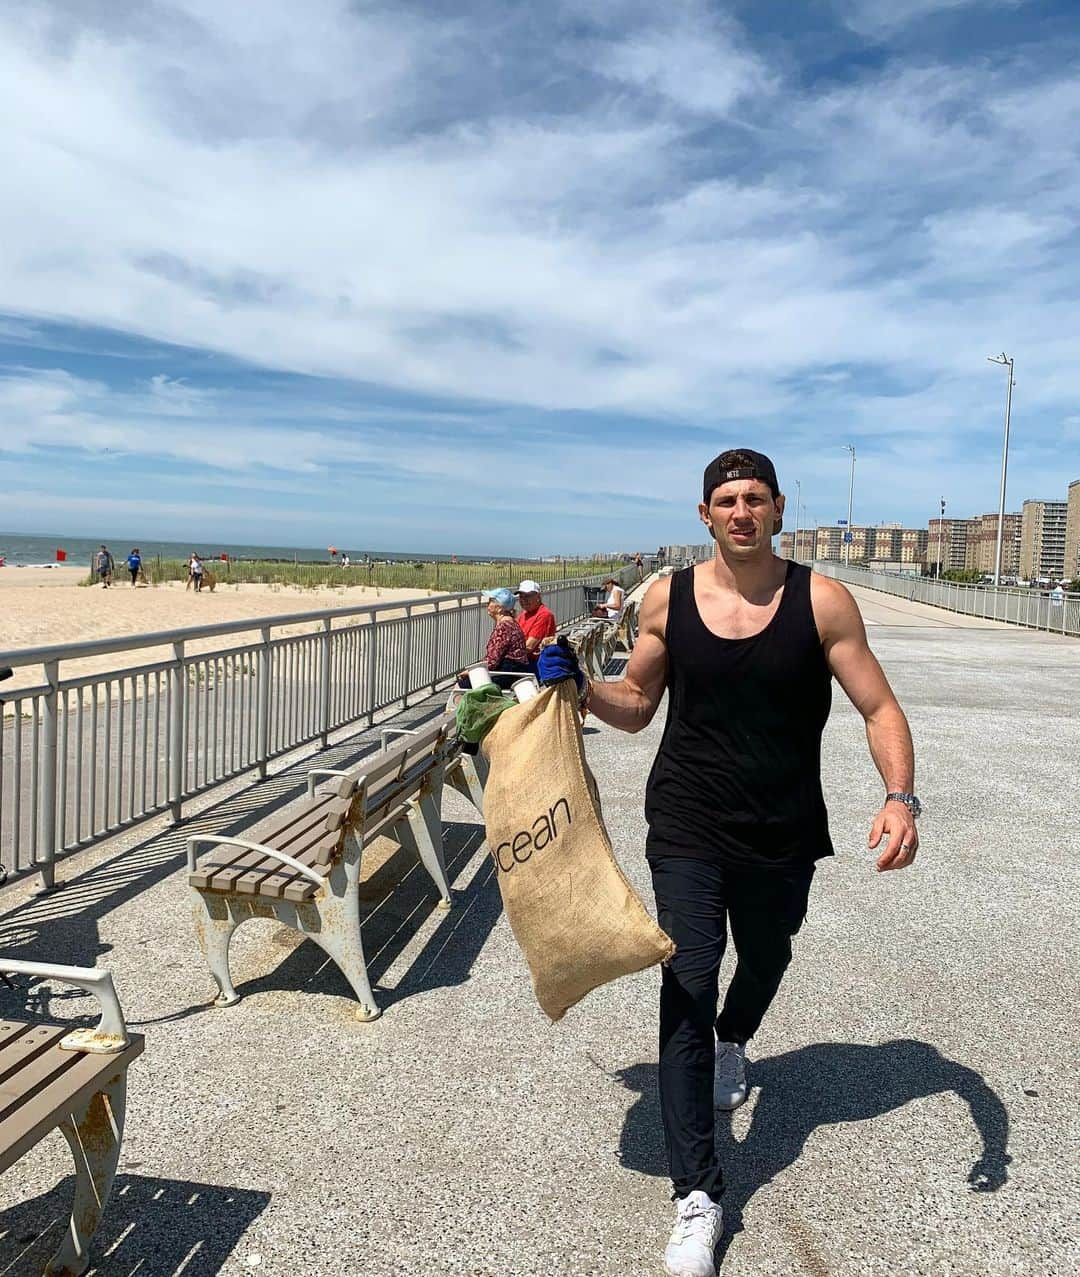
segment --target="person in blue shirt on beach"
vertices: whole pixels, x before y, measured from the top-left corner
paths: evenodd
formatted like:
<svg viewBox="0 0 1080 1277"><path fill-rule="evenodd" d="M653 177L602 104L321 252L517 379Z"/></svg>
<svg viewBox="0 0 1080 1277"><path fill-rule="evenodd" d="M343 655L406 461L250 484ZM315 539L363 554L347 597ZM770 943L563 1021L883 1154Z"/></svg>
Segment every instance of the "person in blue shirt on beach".
<svg viewBox="0 0 1080 1277"><path fill-rule="evenodd" d="M141 557L139 549L136 547L131 550L126 560L126 566L130 573L132 586L135 586L141 569Z"/></svg>

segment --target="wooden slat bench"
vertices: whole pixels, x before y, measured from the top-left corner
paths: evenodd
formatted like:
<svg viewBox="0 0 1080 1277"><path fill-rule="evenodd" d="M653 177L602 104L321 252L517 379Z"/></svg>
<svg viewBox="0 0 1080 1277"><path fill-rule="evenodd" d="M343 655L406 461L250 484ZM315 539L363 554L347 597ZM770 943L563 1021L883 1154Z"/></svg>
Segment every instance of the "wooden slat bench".
<svg viewBox="0 0 1080 1277"><path fill-rule="evenodd" d="M103 1012L97 1028L72 1030L70 1025L0 1020L0 1172L6 1170L54 1129L59 1128L70 1146L75 1162L76 1178L71 1218L63 1242L45 1269L46 1277L77 1277L89 1265L89 1247L110 1193L122 1143L128 1064L143 1052L143 1037L129 1034L108 971L0 959L0 971L72 984L98 996Z"/></svg>
<svg viewBox="0 0 1080 1277"><path fill-rule="evenodd" d="M358 891L363 848L375 836L388 836L417 854L438 889L441 907L449 908L452 900L442 850L441 792L447 778L475 802L483 790L476 769L460 762L451 716L445 715L418 732L384 731L382 749L353 770L316 769L308 773L307 794L240 835L198 835L188 839L188 865L197 937L219 990L216 1006L229 1006L240 1000L230 977L228 958L230 939L237 926L252 918L275 918L316 942L339 966L359 1000L357 1018L370 1021L380 1015L368 978L361 939ZM199 860L198 849L207 844L215 848ZM391 735L405 737L391 746Z"/></svg>
<svg viewBox="0 0 1080 1277"><path fill-rule="evenodd" d="M616 643L621 641L628 652L632 652L637 637L639 605L635 599L626 603L616 630Z"/></svg>

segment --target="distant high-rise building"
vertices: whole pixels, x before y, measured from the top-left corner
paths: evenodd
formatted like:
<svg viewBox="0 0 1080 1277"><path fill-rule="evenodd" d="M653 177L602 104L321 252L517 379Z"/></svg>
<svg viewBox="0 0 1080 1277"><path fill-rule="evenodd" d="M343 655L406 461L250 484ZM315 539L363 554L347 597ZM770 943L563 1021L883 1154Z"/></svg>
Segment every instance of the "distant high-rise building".
<svg viewBox="0 0 1080 1277"><path fill-rule="evenodd" d="M872 555L874 529L856 526L847 529L851 534L850 552L849 556L851 563L864 562ZM844 558L842 546L841 558Z"/></svg>
<svg viewBox="0 0 1080 1277"><path fill-rule="evenodd" d="M928 543L928 533L926 529L916 529L906 528L901 530L900 541L900 561L906 563L914 563L923 564L927 561Z"/></svg>
<svg viewBox="0 0 1080 1277"><path fill-rule="evenodd" d="M946 519L935 518L930 520L927 538L927 562L936 574L952 570L961 570L965 569L969 525L969 520L950 518Z"/></svg>
<svg viewBox="0 0 1080 1277"><path fill-rule="evenodd" d="M998 523L998 513L983 514L969 521L965 567L985 575L993 573L995 569ZM1001 572L1003 576L1016 576L1019 571L1019 560L1021 525L1021 514L1017 513L1006 513L1002 541Z"/></svg>
<svg viewBox="0 0 1080 1277"><path fill-rule="evenodd" d="M825 561L839 561L842 557L842 528L837 526L816 527L815 534L815 559Z"/></svg>
<svg viewBox="0 0 1080 1277"><path fill-rule="evenodd" d="M794 545L794 533L785 531L780 534L779 542L778 555L783 559L790 559L793 557Z"/></svg>
<svg viewBox="0 0 1080 1277"><path fill-rule="evenodd" d="M1021 514L1021 538L1019 562L1019 575L1027 580L1044 579L1058 580L1064 575L1067 516L1067 502L1029 499L1023 502Z"/></svg>
<svg viewBox="0 0 1080 1277"><path fill-rule="evenodd" d="M868 530L869 538L868 557L878 560L897 562L901 559L902 526L897 524L879 526Z"/></svg>
<svg viewBox="0 0 1080 1277"><path fill-rule="evenodd" d="M1063 576L1070 580L1080 577L1080 478L1069 483L1066 506L1067 508Z"/></svg>

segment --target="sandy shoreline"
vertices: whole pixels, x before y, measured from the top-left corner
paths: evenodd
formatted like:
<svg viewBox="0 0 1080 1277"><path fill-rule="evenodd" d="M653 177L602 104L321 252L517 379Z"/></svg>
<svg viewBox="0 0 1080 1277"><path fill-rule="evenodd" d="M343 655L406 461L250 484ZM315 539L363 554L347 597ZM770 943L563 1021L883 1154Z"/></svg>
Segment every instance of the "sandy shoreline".
<svg viewBox="0 0 1080 1277"><path fill-rule="evenodd" d="M125 576L109 589L80 585L87 575L84 566L67 566L52 568L0 568L0 665L3 652L249 619L255 629L259 620L270 616L430 597L430 592L362 586L303 589L278 585L220 584L212 594L206 590L197 595L178 582L132 587ZM62 663L61 679L99 671L149 663L171 654L170 648L154 648ZM14 677L0 685L0 697L19 688L42 683L41 665L16 669ZM207 651L238 644L245 636L235 634L191 643L188 651ZM313 628L308 622L276 629L275 634L299 633Z"/></svg>

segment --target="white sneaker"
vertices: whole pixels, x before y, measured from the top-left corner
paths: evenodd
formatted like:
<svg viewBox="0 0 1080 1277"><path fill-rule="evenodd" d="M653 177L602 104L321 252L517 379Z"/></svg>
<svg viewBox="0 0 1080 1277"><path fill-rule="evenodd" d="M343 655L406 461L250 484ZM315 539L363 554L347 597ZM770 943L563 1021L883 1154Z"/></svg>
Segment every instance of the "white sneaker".
<svg viewBox="0 0 1080 1277"><path fill-rule="evenodd" d="M747 1099L747 1092L745 1046L737 1043L718 1041L716 1055L714 1079L714 1103L716 1108L729 1111L738 1107Z"/></svg>
<svg viewBox="0 0 1080 1277"><path fill-rule="evenodd" d="M676 1201L676 1214L674 1227L664 1258L666 1271L673 1277L716 1277L714 1252L722 1232L722 1211L720 1205L714 1202L702 1191L694 1191L684 1198Z"/></svg>

